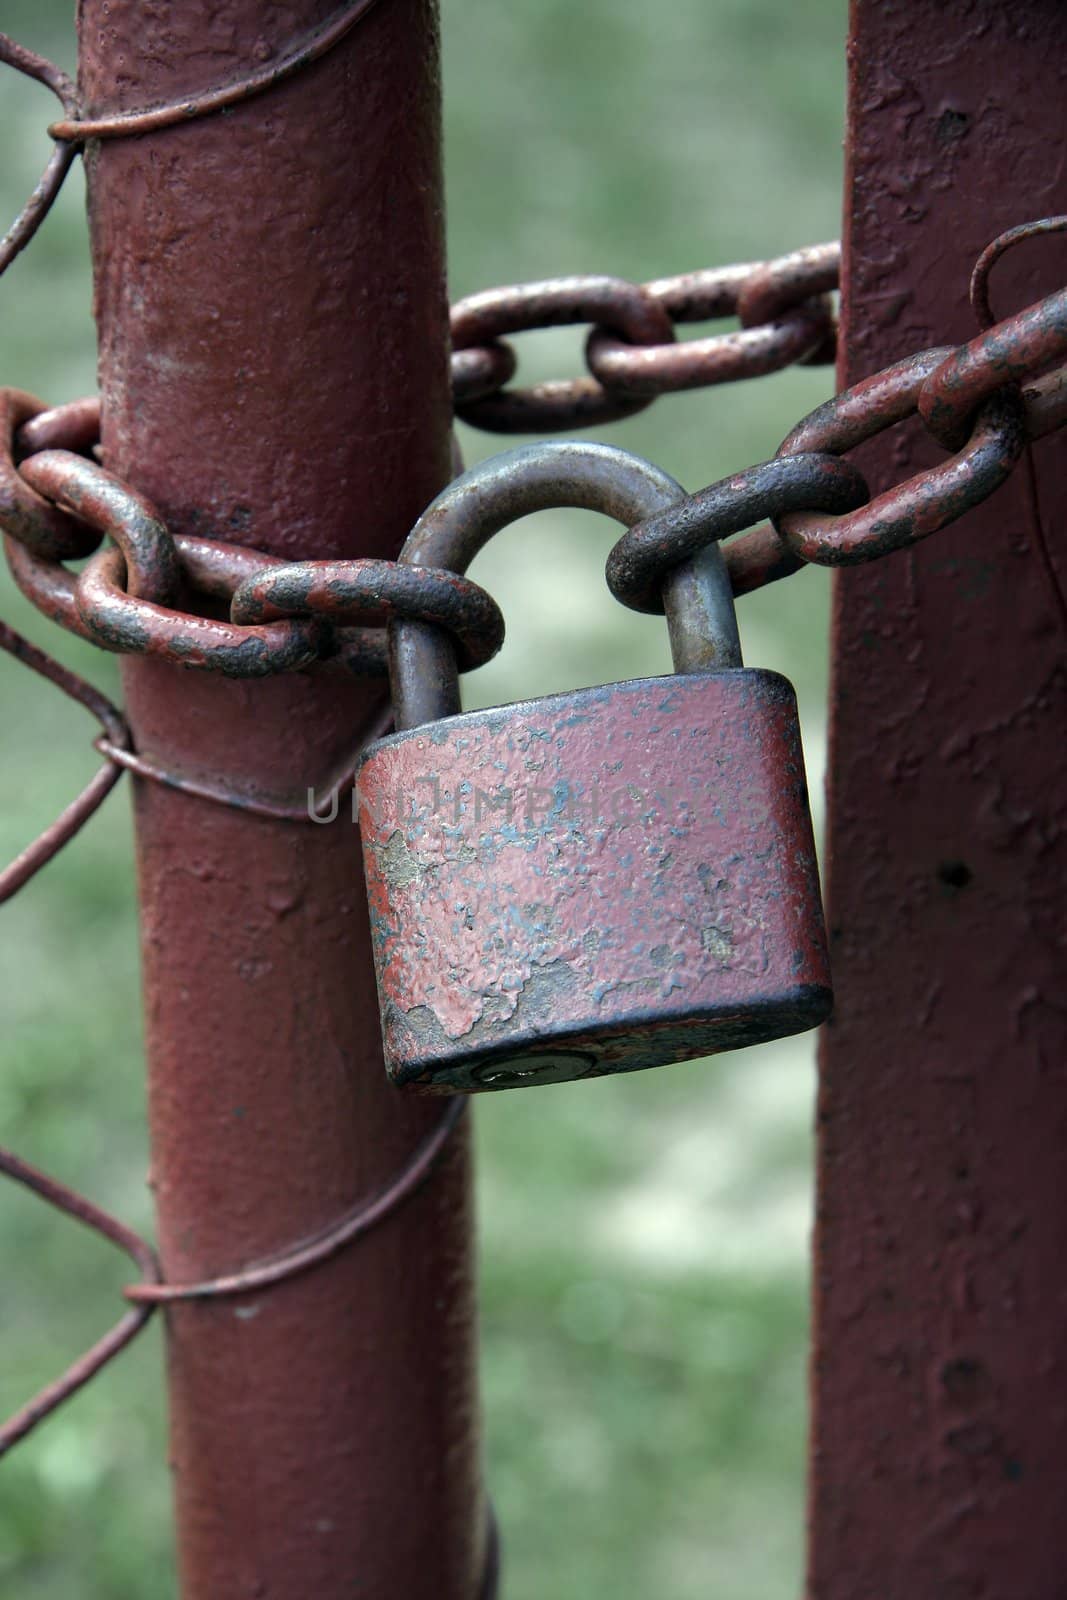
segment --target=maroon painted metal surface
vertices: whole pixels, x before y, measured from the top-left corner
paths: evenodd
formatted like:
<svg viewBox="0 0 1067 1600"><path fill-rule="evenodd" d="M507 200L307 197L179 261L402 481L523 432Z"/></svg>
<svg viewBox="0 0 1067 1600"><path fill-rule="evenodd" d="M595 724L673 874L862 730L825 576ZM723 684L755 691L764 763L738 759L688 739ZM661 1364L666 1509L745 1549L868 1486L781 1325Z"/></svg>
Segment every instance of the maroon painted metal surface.
<svg viewBox="0 0 1067 1600"><path fill-rule="evenodd" d="M826 1600L1055 1600L1067 1574L1067 1304L1061 1290L1067 1221L1067 1017L1063 1005L1063 910L1067 885L1067 700L1064 689L1067 440L1042 440L991 502L920 546L836 579L829 902L836 1013L824 1036L821 1067L809 1596ZM848 382L920 347L971 338L976 327L964 292L973 263L992 235L1024 218L1067 208L1063 155L1067 9L1054 3L977 7L965 0L932 6L857 0L853 10L843 320ZM1067 249L1054 237L1023 245L997 267L991 294L1000 317L1063 283ZM858 455L875 491L940 457L915 423Z"/></svg>
<svg viewBox="0 0 1067 1600"><path fill-rule="evenodd" d="M325 58L229 113L88 148L106 464L149 496L176 534L249 544L285 558L389 556L449 473L449 400L440 203L436 15L431 0L393 0L376 8ZM368 1235L304 1275L240 1298L178 1304L167 1309L172 1445L183 1595L192 1600L238 1597L474 1600L483 1576L486 1518L479 1478L467 1134L461 1125L426 1183ZM436 1125L439 1109L396 1096L383 1077L357 833L343 817L332 827L269 820L139 780L136 805L143 925L153 1175L164 1273L182 1284L229 1274L314 1236L395 1175ZM384 686L335 674L233 683L144 658L123 665L137 748L162 768L280 803L298 803L349 757L381 709ZM88 114L161 103L234 79L331 14L330 0L145 7L130 0L82 0L82 83Z"/></svg>

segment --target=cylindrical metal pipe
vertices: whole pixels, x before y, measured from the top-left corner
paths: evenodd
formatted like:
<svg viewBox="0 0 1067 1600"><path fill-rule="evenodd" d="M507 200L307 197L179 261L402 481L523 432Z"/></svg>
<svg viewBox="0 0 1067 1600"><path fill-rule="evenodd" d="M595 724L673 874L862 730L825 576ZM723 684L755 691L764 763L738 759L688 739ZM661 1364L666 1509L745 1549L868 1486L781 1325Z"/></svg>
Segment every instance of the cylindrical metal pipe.
<svg viewBox="0 0 1067 1600"><path fill-rule="evenodd" d="M1063 1007L1063 908L1067 890L1067 699L1064 689L1067 438L1044 439L989 502L912 550L836 577L830 783L830 932L837 1011L823 1038L820 1093L809 1600L1032 1600L1062 1594L1067 1561L1063 1460L1067 1436L1067 1301L1061 1292L1065 1223L1067 1011ZM1067 208L1067 176L1062 161L1067 9L1054 3L976 7L968 0L922 5L853 0L843 294L844 382L855 382L918 348L967 340L977 331L966 288L977 255L1004 228ZM1003 317L1061 285L1067 251L1052 237L1021 247L997 266L992 297ZM862 450L860 460L875 493L944 455L914 422Z"/></svg>
<svg viewBox="0 0 1067 1600"><path fill-rule="evenodd" d="M393 556L420 511L448 478L450 413L442 238L437 17L434 0L385 0L324 58L238 108L140 137L91 143L87 153L106 463L155 500L173 531L229 539L288 557ZM486 1561L477 1418L468 1144L462 1125L427 1184L373 1231L330 1262L257 1296L176 1305L165 1313L182 1594L189 1600L232 1597L474 1600ZM153 1173L165 1274L181 1282L229 1272L315 1234L398 1172L441 1113L438 1105L398 1097L383 1076L358 839L346 808L334 824L274 822L139 779L136 786ZM161 767L257 796L296 802L335 771L382 708L383 685L306 675L259 682L226 681L139 659L124 666L129 712L138 748ZM154 105L214 87L274 59L331 13L334 1L187 0L161 9L126 0L80 0L81 85L87 113Z"/></svg>

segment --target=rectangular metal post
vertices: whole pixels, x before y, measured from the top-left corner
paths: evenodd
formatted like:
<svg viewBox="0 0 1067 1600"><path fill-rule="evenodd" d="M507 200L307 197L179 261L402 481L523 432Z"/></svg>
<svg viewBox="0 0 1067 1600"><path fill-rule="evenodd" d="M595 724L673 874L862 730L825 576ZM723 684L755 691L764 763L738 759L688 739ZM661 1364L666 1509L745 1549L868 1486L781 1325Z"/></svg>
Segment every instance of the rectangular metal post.
<svg viewBox="0 0 1067 1600"><path fill-rule="evenodd" d="M1067 1573L1064 1458L1067 1447L1067 1302L1061 1288L1067 1221L1067 1014L1063 994L1067 843L1067 697L1064 692L1067 439L1044 440L993 500L909 553L836 577L830 775L830 911L837 1014L824 1035L821 1066L809 1597L818 1600L1053 1600ZM1067 209L1063 148L1067 9L1054 3L914 5L853 0L843 303L846 383L920 347L965 340L977 331L965 293L978 252L1008 226ZM1003 316L1063 282L1067 249L1055 237L1021 246L993 274L993 306ZM860 458L877 490L940 457L917 424L886 437Z"/></svg>
<svg viewBox="0 0 1067 1600"><path fill-rule="evenodd" d="M97 142L87 151L106 464L155 500L173 531L245 543L286 557L392 556L419 512L448 477L450 416L439 137L439 61L435 0L386 0L321 60L238 108L144 136ZM376 1229L326 1264L256 1296L175 1306L167 1315L169 1384L182 1591L187 1600L271 1595L272 1600L474 1600L485 1565L485 1511L479 1476L468 1145L462 1125L427 1184ZM183 1283L229 1272L317 1234L401 1169L442 1108L396 1095L384 1082L357 833L345 808L331 827L266 820L150 782L136 784L153 1176L165 1273ZM123 671L137 747L160 766L244 792L298 803L354 750L383 704L384 684L307 675L237 683L147 660L128 660ZM88 113L148 106L223 84L267 63L334 12L334 0L143 5L135 0L80 0L81 84Z"/></svg>

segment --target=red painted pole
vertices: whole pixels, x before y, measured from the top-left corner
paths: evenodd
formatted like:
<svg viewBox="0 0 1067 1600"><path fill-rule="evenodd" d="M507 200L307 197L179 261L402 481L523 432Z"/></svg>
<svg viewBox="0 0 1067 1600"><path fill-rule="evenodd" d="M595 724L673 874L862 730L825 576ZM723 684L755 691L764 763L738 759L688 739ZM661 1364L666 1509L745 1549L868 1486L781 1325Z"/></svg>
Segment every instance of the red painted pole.
<svg viewBox="0 0 1067 1600"><path fill-rule="evenodd" d="M448 477L450 424L442 240L437 19L433 0L386 0L321 60L239 108L149 135L90 145L88 167L106 463L156 500L173 530L229 539L290 557L392 556L421 509ZM428 1183L376 1229L333 1260L275 1288L240 1300L179 1304L166 1312L180 1572L185 1598L475 1600L487 1555L478 1458L468 1148L462 1127ZM164 1271L180 1283L229 1272L316 1234L401 1169L441 1112L385 1086L357 836L344 811L332 827L265 820L143 781L136 791L153 1169ZM306 676L239 684L136 659L123 668L137 746L161 766L243 792L298 803L351 753L383 701L384 686ZM82 87L89 113L151 105L217 86L281 56L296 37L332 14L333 0L144 6L131 0L82 0L79 15Z"/></svg>
<svg viewBox="0 0 1067 1600"><path fill-rule="evenodd" d="M1061 435L1035 447L1033 489L1025 461L995 499L911 552L836 578L830 781L830 921L837 1008L822 1041L809 1594L813 1600L1041 1600L1062 1594L1067 1564L1067 1302L1061 1287L1067 1227L1067 1012L1063 1000L1063 911L1067 890L1067 749L1064 687L1067 442ZM845 381L854 381L915 348L965 339L977 331L965 293L980 248L1009 225L1067 209L1063 90L1067 9L1052 3L979 8L964 0L926 6L858 0L853 3L844 296ZM1002 316L1063 282L1067 249L1053 238L1026 245L995 270L992 300ZM881 441L863 460L877 489L939 456L917 426Z"/></svg>

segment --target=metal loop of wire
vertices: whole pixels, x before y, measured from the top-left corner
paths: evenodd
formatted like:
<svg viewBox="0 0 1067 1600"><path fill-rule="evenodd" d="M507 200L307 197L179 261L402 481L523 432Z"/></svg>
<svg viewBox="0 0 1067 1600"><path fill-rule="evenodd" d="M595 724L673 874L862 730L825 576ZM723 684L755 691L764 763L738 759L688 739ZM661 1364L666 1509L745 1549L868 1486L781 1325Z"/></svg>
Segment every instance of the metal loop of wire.
<svg viewBox="0 0 1067 1600"><path fill-rule="evenodd" d="M163 767L132 748L132 744L116 745L106 733L94 740L94 747L120 770L130 771L138 777L212 803L270 820L289 823L322 825L337 818L341 800L353 790L362 754L369 744L392 731L394 717L387 699L369 718L360 735L354 751L341 766L339 771L322 783L310 786L299 802L273 799L260 793L241 791L218 781Z"/></svg>
<svg viewBox="0 0 1067 1600"><path fill-rule="evenodd" d="M159 1305L261 1292L328 1261L389 1216L425 1183L466 1111L468 1101L456 1097L399 1172L386 1185L358 1204L322 1233L262 1262L228 1275L190 1285L163 1282L159 1261L150 1244L100 1207L5 1149L0 1148L0 1174L17 1182L60 1211L88 1227L128 1254L140 1270L141 1280L123 1291L131 1307L114 1328L0 1427L0 1458L80 1389L137 1336Z"/></svg>
<svg viewBox="0 0 1067 1600"><path fill-rule="evenodd" d="M1067 216L1053 216L1032 221L1007 230L992 241L979 256L972 273L969 289L971 305L980 329L986 331L997 320L993 312L989 292L989 279L993 268L1002 256L1021 243L1033 238L1067 231Z"/></svg>
<svg viewBox="0 0 1067 1600"><path fill-rule="evenodd" d="M469 1101L460 1095L451 1100L447 1109L398 1174L371 1197L361 1200L354 1208L320 1234L259 1263L227 1275L189 1285L146 1280L125 1289L125 1297L133 1304L172 1304L176 1302L230 1297L262 1291L332 1258L388 1216L426 1180L443 1151L450 1136L467 1111Z"/></svg>
<svg viewBox="0 0 1067 1600"><path fill-rule="evenodd" d="M14 258L29 244L54 204L77 153L77 145L69 140L58 139L40 180L22 210L0 242L0 275L4 272ZM76 86L67 74L54 64L0 33L0 61L48 88L60 101L67 116L75 112L77 101Z"/></svg>
<svg viewBox="0 0 1067 1600"><path fill-rule="evenodd" d="M674 341L673 323L659 304L639 286L617 278L590 275L529 283L485 291L458 302L451 314L453 350L461 351L475 347L493 348L503 336L521 331L592 322L609 328L622 337L626 345L663 347ZM511 432L555 431L617 420L643 409L650 399L609 392L594 376L562 382L541 383L529 389L504 390L458 406L458 414L471 424L492 431Z"/></svg>
<svg viewBox="0 0 1067 1600"><path fill-rule="evenodd" d="M48 131L54 139L84 142L90 139L110 139L143 135L232 108L275 86L328 53L372 10L378 0L355 0L340 9L331 19L308 32L275 60L249 72L234 82L160 106L93 116L69 116L51 125Z"/></svg>
<svg viewBox="0 0 1067 1600"><path fill-rule="evenodd" d="M352 790L359 759L367 744L391 730L392 714L388 704L371 717L354 751L339 773L309 791L318 797L314 812L306 796L298 803L273 800L258 794L247 794L218 783L161 767L134 749L130 730L119 709L83 678L78 676L0 621L0 648L51 682L94 714L103 731L92 743L106 762L80 795L0 873L0 904L11 898L79 832L127 770L137 776L246 813L284 822L319 823L336 815L341 799ZM245 567L255 573L259 563L254 553L205 541L178 539L178 548L186 564L211 579L232 568L234 557L252 557ZM69 586L59 590L61 605L74 611L73 579L60 568L49 568L10 540L8 552L13 571L24 589L26 573L58 571ZM350 651L340 670L353 669L354 651ZM233 593L232 577L224 593ZM30 588L31 598L42 598ZM337 665L340 656L325 665Z"/></svg>
<svg viewBox="0 0 1067 1600"><path fill-rule="evenodd" d="M54 203L76 154L87 140L139 136L230 109L270 89L328 53L370 12L378 0L354 0L317 28L311 30L277 58L229 83L165 105L92 117L83 115L74 82L59 67L21 46L5 34L0 34L0 62L44 84L59 98L65 114L47 129L55 144L53 154L29 201L0 243L0 275L33 237Z"/></svg>

